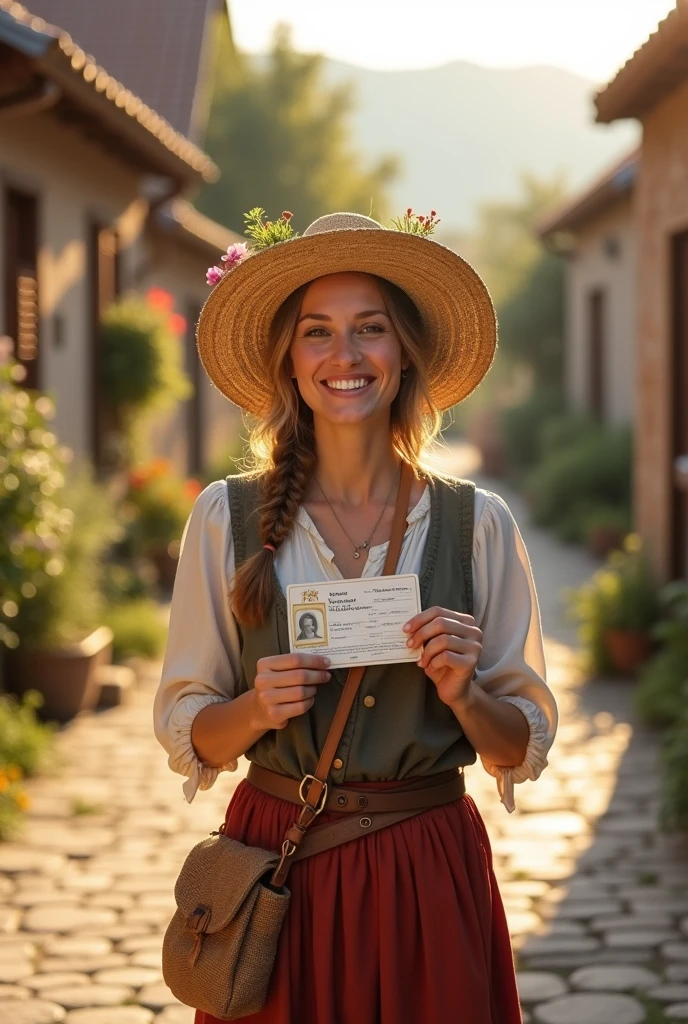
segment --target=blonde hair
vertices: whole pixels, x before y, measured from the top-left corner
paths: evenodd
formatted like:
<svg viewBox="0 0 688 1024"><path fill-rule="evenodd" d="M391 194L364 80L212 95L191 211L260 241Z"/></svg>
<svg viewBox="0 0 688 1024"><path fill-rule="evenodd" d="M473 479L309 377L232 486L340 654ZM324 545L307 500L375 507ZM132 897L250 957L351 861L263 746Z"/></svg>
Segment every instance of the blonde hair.
<svg viewBox="0 0 688 1024"><path fill-rule="evenodd" d="M278 311L271 325L268 372L275 385L272 407L266 417L252 428L249 441L253 457L252 468L260 475L259 534L262 543L278 549L288 537L317 463L312 411L305 403L288 371L288 355L307 283L289 295ZM424 367L426 362L421 315L416 306L404 291L384 279L375 277L409 366L391 407L391 431L393 447L399 456L417 469L421 468L423 453L439 432L443 418L430 399ZM233 610L241 626L258 627L266 621L273 599L273 553L266 547L250 557L237 569L233 592Z"/></svg>

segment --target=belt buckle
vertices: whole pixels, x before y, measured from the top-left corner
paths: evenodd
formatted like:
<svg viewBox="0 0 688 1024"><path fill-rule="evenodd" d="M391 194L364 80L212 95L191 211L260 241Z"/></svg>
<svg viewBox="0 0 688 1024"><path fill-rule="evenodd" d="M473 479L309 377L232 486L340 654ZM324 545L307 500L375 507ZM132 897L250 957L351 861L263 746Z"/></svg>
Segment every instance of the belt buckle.
<svg viewBox="0 0 688 1024"><path fill-rule="evenodd" d="M304 794L304 784L310 780L311 784L316 781L318 781L314 775L306 774L302 780L299 787L299 797L304 805L306 805L308 793ZM323 789L317 808L314 809L314 817L317 817L324 809L328 794L328 783L323 783Z"/></svg>

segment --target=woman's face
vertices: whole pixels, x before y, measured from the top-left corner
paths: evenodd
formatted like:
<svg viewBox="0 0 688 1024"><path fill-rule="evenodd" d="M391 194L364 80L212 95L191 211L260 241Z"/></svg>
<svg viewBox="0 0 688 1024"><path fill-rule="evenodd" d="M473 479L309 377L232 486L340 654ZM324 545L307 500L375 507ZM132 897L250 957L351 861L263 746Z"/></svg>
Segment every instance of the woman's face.
<svg viewBox="0 0 688 1024"><path fill-rule="evenodd" d="M302 621L302 627L306 637L311 638L315 636L316 632L316 625L315 620L310 616L306 616Z"/></svg>
<svg viewBox="0 0 688 1024"><path fill-rule="evenodd" d="M399 389L401 371L408 365L376 280L368 274L349 272L329 275L317 279L310 284L304 295L290 350L291 370L303 398L315 415L340 424L362 423L387 412Z"/></svg>

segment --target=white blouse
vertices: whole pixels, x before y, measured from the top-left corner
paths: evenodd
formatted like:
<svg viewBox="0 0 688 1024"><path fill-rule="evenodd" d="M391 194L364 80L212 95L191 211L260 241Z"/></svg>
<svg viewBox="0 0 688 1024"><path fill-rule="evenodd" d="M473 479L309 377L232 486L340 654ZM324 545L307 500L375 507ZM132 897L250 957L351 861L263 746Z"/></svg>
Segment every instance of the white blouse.
<svg viewBox="0 0 688 1024"><path fill-rule="evenodd" d="M235 565L229 503L225 480L211 483L199 496L185 529L172 601L169 635L161 680L154 702L154 733L169 756L169 767L187 778L182 790L190 803L198 790L210 788L222 770L237 770L236 760L218 768L200 762L191 743L191 725L196 714L210 703L231 700L241 674L239 633L229 604ZM556 734L558 715L555 700L545 681L545 665L539 611L529 560L521 535L506 504L493 493L476 488L473 557L474 617L484 636L475 682L494 697L516 705L528 721L531 734L523 764L504 768L481 759L486 771L496 779L502 803L510 813L514 808L514 783L537 779L547 764L547 755ZM289 583L315 582L342 578L333 556L304 507L300 508L292 533L275 555L276 574L283 589ZM430 522L430 493L428 487L409 514L397 572L418 573ZM380 575L389 542L371 547L362 576Z"/></svg>

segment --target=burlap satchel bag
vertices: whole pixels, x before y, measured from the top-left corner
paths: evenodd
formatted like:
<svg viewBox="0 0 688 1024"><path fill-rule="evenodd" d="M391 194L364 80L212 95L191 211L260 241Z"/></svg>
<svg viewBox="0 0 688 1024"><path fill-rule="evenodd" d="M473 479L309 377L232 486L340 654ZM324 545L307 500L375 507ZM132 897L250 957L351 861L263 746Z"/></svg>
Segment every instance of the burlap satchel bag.
<svg viewBox="0 0 688 1024"><path fill-rule="evenodd" d="M280 853L249 847L224 835L222 828L195 846L187 856L175 886L176 910L163 939L162 964L164 981L179 1001L223 1020L234 1020L257 1012L264 1006L282 924L291 898L285 883L292 862L339 843L335 828L328 828L326 840L309 851L304 841L327 799L329 771L364 673L363 665L350 669L314 774L304 777L300 791L302 805L297 821L286 832ZM403 466L383 576L395 571L401 547L413 474L408 464Z"/></svg>
<svg viewBox="0 0 688 1024"><path fill-rule="evenodd" d="M221 1019L232 1020L258 1012L264 1004L273 967L281 927L291 896L286 886L276 891L266 880L280 861L279 854L249 847L218 833L196 845L187 857L175 886L176 911L165 933L162 954L163 977L174 995L184 1003Z"/></svg>

